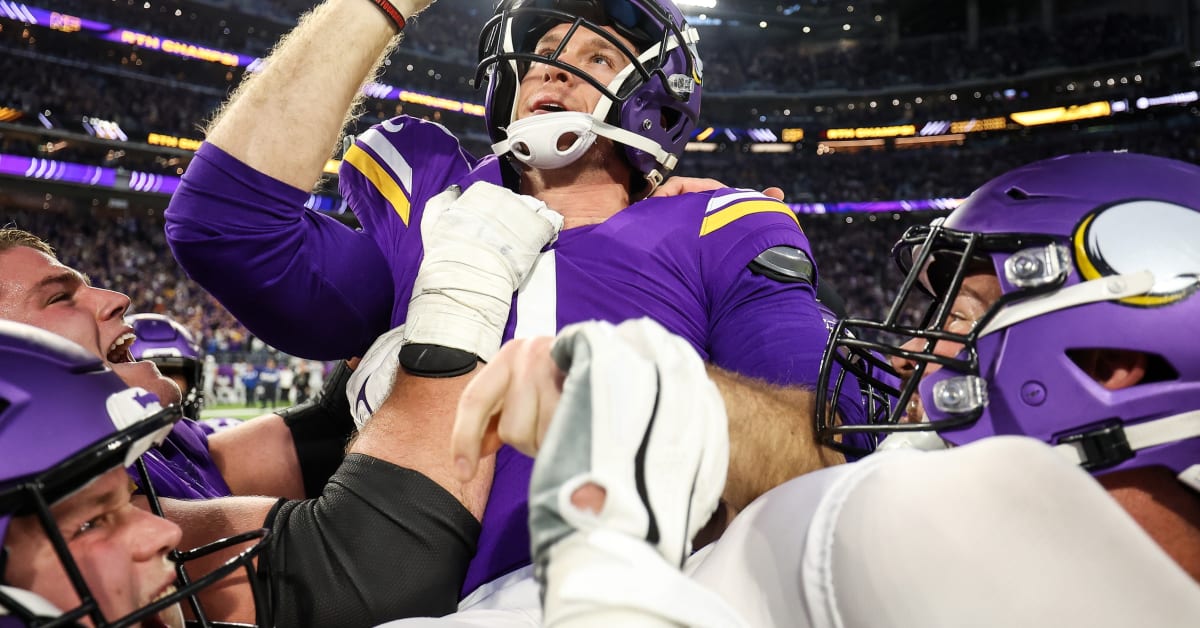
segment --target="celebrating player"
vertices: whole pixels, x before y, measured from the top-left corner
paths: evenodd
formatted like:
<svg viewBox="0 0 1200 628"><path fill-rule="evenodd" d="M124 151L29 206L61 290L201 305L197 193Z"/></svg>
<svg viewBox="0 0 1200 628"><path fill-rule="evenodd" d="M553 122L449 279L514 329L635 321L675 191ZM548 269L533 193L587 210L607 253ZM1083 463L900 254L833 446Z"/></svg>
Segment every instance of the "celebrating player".
<svg viewBox="0 0 1200 628"><path fill-rule="evenodd" d="M262 72L250 75L217 117L167 212L169 242L179 262L258 336L293 355L326 358L360 355L377 336L404 323L397 384L352 445L356 453L395 460L433 480L482 521L482 534L463 589L475 601L528 574L518 570L529 564L526 502L531 460L507 447L468 481L475 459L446 460L454 404L479 359L489 360L504 338L553 333L565 325L587 319L618 321L647 314L691 344L709 364L730 408L733 445L725 500L736 509L779 482L837 459L817 447L804 425L814 403L811 391L827 333L814 297L816 274L805 238L788 207L758 193L727 189L663 198L649 195L677 161L697 119L703 77L696 51L696 34L673 5L659 0L503 1L482 32L479 77L489 76L487 123L498 153L476 160L441 126L405 116L362 132L344 156L339 187L364 227L358 232L302 207L359 92L404 22L426 3L335 0L320 5L280 44ZM456 216L489 212L490 236L473 249L463 246ZM447 304L469 305L473 315L447 318ZM528 249L535 243L533 258L511 259L507 251ZM846 415L856 412L857 393L838 406ZM562 232L556 235L552 211L562 215Z"/></svg>
<svg viewBox="0 0 1200 628"><path fill-rule="evenodd" d="M193 582L179 578L190 556L173 553L182 536L178 526L133 504L126 467L135 464L145 474L139 456L167 435L181 415L178 405L162 407L155 395L143 389L128 387L100 358L64 338L33 326L0 320L0 451L0 534L0 623L7 625L95 625L183 626L180 603L232 571L253 568L251 560L263 545L258 544L232 559L220 571ZM205 617L196 605L191 606L198 619Z"/></svg>

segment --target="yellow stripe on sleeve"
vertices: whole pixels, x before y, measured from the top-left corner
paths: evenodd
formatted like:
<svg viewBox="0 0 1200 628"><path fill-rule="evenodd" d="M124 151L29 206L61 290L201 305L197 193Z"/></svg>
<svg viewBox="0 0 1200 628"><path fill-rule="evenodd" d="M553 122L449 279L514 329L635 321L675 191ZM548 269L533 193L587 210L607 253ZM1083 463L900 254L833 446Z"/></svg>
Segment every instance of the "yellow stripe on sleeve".
<svg viewBox="0 0 1200 628"><path fill-rule="evenodd" d="M704 218L701 227L700 237L714 232L748 215L759 213L772 212L782 213L788 216L799 225L796 215L785 205L779 202L766 200L752 200L733 204L710 214Z"/></svg>
<svg viewBox="0 0 1200 628"><path fill-rule="evenodd" d="M373 157L355 144L345 154L344 161L352 166L371 182L380 193L391 205L404 224L408 227L410 218L410 202L404 190Z"/></svg>

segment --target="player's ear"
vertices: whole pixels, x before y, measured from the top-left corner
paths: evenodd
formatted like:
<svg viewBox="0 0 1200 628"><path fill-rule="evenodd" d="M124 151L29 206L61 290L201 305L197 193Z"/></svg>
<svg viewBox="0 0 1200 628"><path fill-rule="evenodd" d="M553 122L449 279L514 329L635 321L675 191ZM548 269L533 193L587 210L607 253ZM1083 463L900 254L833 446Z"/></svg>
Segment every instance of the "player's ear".
<svg viewBox="0 0 1200 628"><path fill-rule="evenodd" d="M1136 351L1112 349L1088 349L1072 352L1071 357L1079 367L1107 390L1118 390L1133 386L1141 382L1146 377L1148 360L1146 354Z"/></svg>

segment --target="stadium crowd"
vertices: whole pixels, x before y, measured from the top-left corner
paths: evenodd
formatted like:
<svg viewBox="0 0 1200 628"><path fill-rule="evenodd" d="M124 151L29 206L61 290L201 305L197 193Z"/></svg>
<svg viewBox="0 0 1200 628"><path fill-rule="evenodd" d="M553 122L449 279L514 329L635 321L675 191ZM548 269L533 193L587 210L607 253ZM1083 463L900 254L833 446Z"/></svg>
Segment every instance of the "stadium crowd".
<svg viewBox="0 0 1200 628"><path fill-rule="evenodd" d="M195 333L200 345L223 362L248 359L263 361L269 355L264 351L251 356L252 345L250 336L225 309L185 275L174 263L166 244L161 221L132 216L97 219L88 208L65 213L15 212L7 209L0 213L0 224L10 225L39 234L55 244L58 256L64 263L84 270L94 285L101 287L119 287L132 298L131 312L166 314L178 320Z"/></svg>
<svg viewBox="0 0 1200 628"><path fill-rule="evenodd" d="M1165 16L1112 14L1063 19L1050 34L1036 24L982 30L973 48L963 32L903 40L891 45L879 40L850 40L816 45L794 36L774 37L748 29L709 29L703 42L709 48L724 52L705 66L713 74L712 88L719 92L805 92L828 90L875 92L907 85L935 86L1003 77L1016 77L1042 69L1086 66L1115 60L1138 58L1179 44L1173 20Z"/></svg>
<svg viewBox="0 0 1200 628"><path fill-rule="evenodd" d="M342 137L375 66L427 0L321 1L253 73L100 44L74 48L71 33L0 28L5 70L20 71L23 60L90 73L92 82L44 78L18 109L3 109L2 150L186 172L161 213L157 194L126 183L45 182L56 167L22 158L0 188L0 546L0 625L185 626L185 613L203 624L352 628L416 626L791 626L960 625L1190 628L1200 612L1200 350L1186 339L1200 331L1200 109L1154 102L1111 121L1084 115L1015 122L1005 129L892 139L891 129L859 129L854 141L807 139L756 151L727 131L702 130L699 62L685 18L670 0L502 0L480 52L490 62L485 123L496 154L477 160L462 130L403 116ZM1061 44L1017 27L980 45L980 65L935 61L953 34L874 51L890 81L938 81L941 74L904 68L942 65L955 82L1108 59L1094 39L1112 38L1126 60L1172 44L1163 20L1133 16L1142 35L1123 34L1109 18L1061 19ZM174 15L179 35L262 49L277 33L232 19L206 34L204 17L235 9L285 26L307 0L145 2L142 29ZM850 78L808 66L794 85L779 71L788 57L740 59L715 73L741 95L782 86L876 88L850 48L793 48L789 55L847 67ZM122 138L72 136L71 118L94 134L101 114L139 134L207 125L195 153L139 146L127 162ZM332 220L312 208L308 191L327 183L331 145L344 159L338 184L354 216ZM437 11L417 55L442 58L461 43L453 6ZM200 422L201 394L265 411L253 421ZM940 212L846 210L836 202L938 197ZM94 15L115 21L141 0L113 0ZM403 111L372 101L362 126ZM179 90L178 99L127 106L122 99L157 99L156 90ZM202 109L240 83L215 112Z"/></svg>
<svg viewBox="0 0 1200 628"><path fill-rule="evenodd" d="M220 375L227 380L231 391L219 397L224 401L254 399L254 385L247 387L241 379L254 371L251 366L263 368L268 359L297 368L300 363L264 344L245 329L225 308L181 271L166 245L161 218L131 215L96 219L89 207L58 213L0 210L0 225L15 226L41 235L56 245L56 253L65 264L84 270L96 287L119 287L132 298L131 313L161 313L178 320L194 333L201 347L221 365ZM935 213L885 213L877 215L815 215L802 217L802 224L813 244L823 278L845 299L848 314L867 317L881 314L895 294L886 288L896 285L896 271L885 251L909 225L927 222Z"/></svg>
<svg viewBox="0 0 1200 628"><path fill-rule="evenodd" d="M797 37L798 24L784 23L765 33L749 25L738 27L707 27L702 32L703 47L724 52L705 61L714 93L754 91L799 92L827 89L868 92L907 84L941 85L978 79L1019 76L1042 68L1082 66L1139 57L1181 44L1180 35L1171 16L1151 16L1132 13L1070 15L1058 20L1050 33L1037 22L981 29L976 45L970 45L965 33L944 33L917 38L905 38L891 44L872 38ZM183 2L177 0L140 4L66 0L54 2L54 9L136 30L178 38L254 56L262 55L311 3L306 1L258 0ZM476 61L474 47L461 44L474 41L487 14L478 3L448 0L446 12L419 16L407 32L403 54L423 54L473 67ZM230 10L247 14L248 21L230 16Z"/></svg>
<svg viewBox="0 0 1200 628"><path fill-rule="evenodd" d="M913 83L932 84L1019 75L1041 67L1082 65L1145 55L1174 45L1176 34L1167 17L1115 15L1062 18L1051 38L1036 23L982 30L977 46L969 50L964 33L949 33L902 40L892 47L871 39L820 44L797 40L765 47L742 28L703 28L703 47L724 51L707 59L707 94L824 89L873 90ZM1194 116L1178 115L1137 127L1086 135L1063 132L991 135L962 145L903 150L815 153L810 142L787 154L753 153L734 143L714 153L689 153L676 174L711 177L746 188L782 187L789 202L833 202L962 197L980 182L1022 163L1065 152L1124 149L1200 162L1200 138ZM0 31L0 74L19 78L0 83L0 105L43 114L51 124L74 131L84 116L112 120L134 139L155 132L195 138L208 115L241 77L241 70L45 29L12 28L9 21ZM250 349L248 334L225 310L172 267L156 219L126 219L102 225L108 248L64 248L64 258L93 272L98 283L128 285L138 311L171 313L200 333L209 351L236 356ZM312 4L304 0L170 0L149 4L61 0L53 9L134 29L260 56ZM878 251L895 236L896 221L842 223L834 218L807 218L806 227L827 233L815 240L826 277L849 288L851 314L875 316L890 297L878 287L893 284L874 277L885 264L848 251ZM407 86L477 100L480 94L459 82L398 69L412 55L460 64L465 80L474 66L474 35L486 15L475 3L443 0L452 10L431 12L413 21L391 77ZM187 166L189 155L162 155L77 143L64 147L4 135L0 140L0 152L177 175ZM86 216L74 214L51 221L33 214L3 218L46 230L55 242L82 243ZM1003 112L1012 104L991 99L926 102L923 113L949 118ZM882 107L852 111L828 106L825 118L838 114L870 125L913 120L921 109L908 104L900 109ZM1170 88L1194 84L1196 75L1173 64L1145 70L1146 84L1166 75ZM363 127L406 111L398 102L368 98ZM475 118L448 114L443 123L479 134L483 124ZM800 103L795 114L821 119L820 107ZM865 241L858 246L823 246L848 239ZM159 271L142 275L130 270L143 264Z"/></svg>
<svg viewBox="0 0 1200 628"><path fill-rule="evenodd" d="M1113 13L1101 16L1071 15L1059 20L1049 34L1037 22L981 30L976 46L969 46L965 33L942 33L890 43L877 36L860 39L823 38L811 41L792 32L795 25L785 24L760 33L747 26L703 28L701 49L722 50L706 62L706 89L711 95L805 93L829 90L872 93L900 87L945 86L966 82L1019 77L1040 70L1096 66L1119 60L1138 60L1152 53L1179 48L1180 36L1172 17ZM55 9L156 35L171 37L259 58L311 2L232 2L234 9L248 12L244 20L229 17L224 3L160 2L141 4L69 0L55 3ZM448 0L446 12L419 16L406 31L406 41L381 79L411 89L428 89L441 96L471 100L477 98L472 85L477 54L472 43L486 15L475 2ZM169 63L155 60L152 52L119 45L106 54L111 63L133 64L141 71L225 89L238 81L241 72L218 68L197 69L201 62ZM91 48L69 33L62 44L43 49L57 58L95 60L96 56L70 50ZM413 73L392 70L436 61L439 69ZM879 112L858 112L871 117L886 117L886 106ZM989 103L972 102L976 111Z"/></svg>

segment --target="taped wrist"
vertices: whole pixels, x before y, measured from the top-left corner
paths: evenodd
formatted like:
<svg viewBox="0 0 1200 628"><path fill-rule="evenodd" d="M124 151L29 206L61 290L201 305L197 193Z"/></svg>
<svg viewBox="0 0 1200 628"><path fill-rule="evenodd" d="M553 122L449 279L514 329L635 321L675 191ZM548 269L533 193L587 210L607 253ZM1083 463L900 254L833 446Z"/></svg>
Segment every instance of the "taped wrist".
<svg viewBox="0 0 1200 628"><path fill-rule="evenodd" d="M399 363L406 372L413 375L430 378L445 378L459 376L474 370L479 359L476 355L462 350L431 344L414 343L403 345L399 353Z"/></svg>
<svg viewBox="0 0 1200 628"><path fill-rule="evenodd" d="M451 494L421 474L366 455L350 454L332 477L319 498L281 503L266 524L272 531L267 550L259 558L257 578L269 587L274 625L296 627L334 626L351 628L368 627L401 617L442 616L455 611L468 564L475 552L480 524Z"/></svg>
<svg viewBox="0 0 1200 628"><path fill-rule="evenodd" d="M352 372L346 362L342 360L331 373L322 389L315 397L306 402L277 412L290 430L300 466L305 493L309 497L319 495L328 480L342 462L346 446L356 427L346 395L346 384Z"/></svg>
<svg viewBox="0 0 1200 628"><path fill-rule="evenodd" d="M406 20L394 3L389 0L371 0L389 19L396 27L397 32L402 31L406 25Z"/></svg>
<svg viewBox="0 0 1200 628"><path fill-rule="evenodd" d="M427 344L453 348L476 355L486 361L499 350L510 314L514 294L529 275L543 248L557 236L563 217L538 200L480 180L461 192L454 186L427 201L421 223L424 256L414 282L405 323L404 344Z"/></svg>

